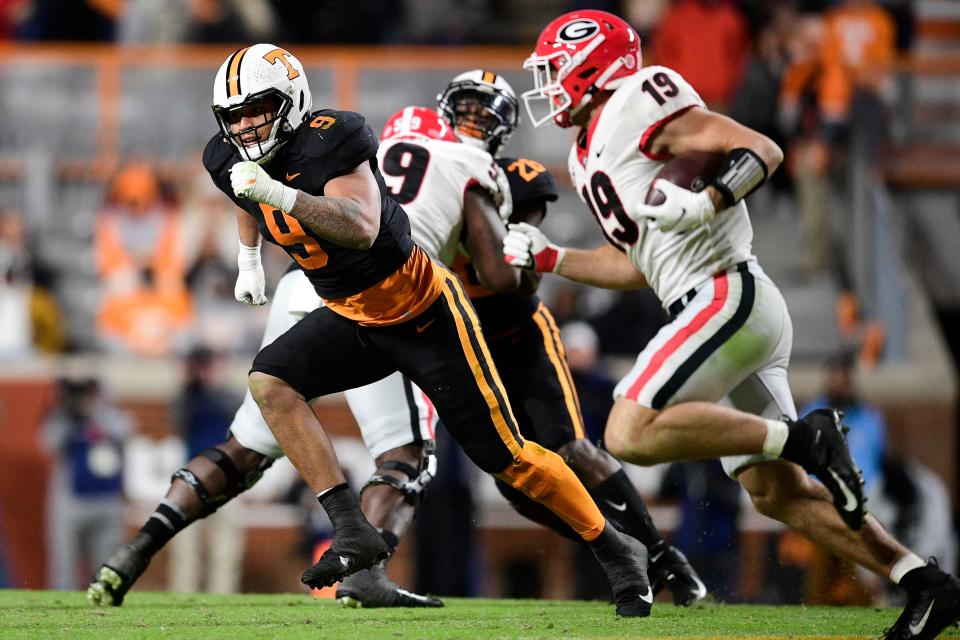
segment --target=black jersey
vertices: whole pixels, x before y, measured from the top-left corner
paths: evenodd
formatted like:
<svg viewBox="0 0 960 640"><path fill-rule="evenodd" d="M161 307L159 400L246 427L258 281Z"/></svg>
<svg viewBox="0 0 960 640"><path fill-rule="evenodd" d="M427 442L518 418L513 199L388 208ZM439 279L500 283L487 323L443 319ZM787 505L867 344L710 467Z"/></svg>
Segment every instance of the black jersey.
<svg viewBox="0 0 960 640"><path fill-rule="evenodd" d="M514 209L519 210L532 205L556 201L558 197L555 180L552 175L543 165L536 161L524 158L498 158L497 163L504 171L508 179Z"/></svg>
<svg viewBox="0 0 960 640"><path fill-rule="evenodd" d="M345 298L365 290L396 272L409 259L414 247L408 218L400 206L387 196L387 190L377 165L376 155L378 140L362 115L353 112L325 109L313 113L309 121L299 127L292 138L264 168L271 177L292 187L313 195L323 195L327 181L351 171L363 162L368 162L378 182L381 196L381 216L378 236L370 250L350 249L321 238L285 212L251 200L234 196L228 170L241 159L233 145L218 134L209 141L204 151L203 162L216 185L240 207L254 217L264 238L281 247L294 259L313 284L318 294L325 299Z"/></svg>

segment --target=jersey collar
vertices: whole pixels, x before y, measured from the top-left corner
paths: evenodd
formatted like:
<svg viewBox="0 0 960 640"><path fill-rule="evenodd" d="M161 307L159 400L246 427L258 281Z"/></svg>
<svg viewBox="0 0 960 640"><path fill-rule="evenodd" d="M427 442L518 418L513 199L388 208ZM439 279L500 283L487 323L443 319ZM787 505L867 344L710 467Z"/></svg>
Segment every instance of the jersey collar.
<svg viewBox="0 0 960 640"><path fill-rule="evenodd" d="M608 99L604 104L600 106L594 114L586 129L581 128L578 134L576 142L577 158L581 165L585 167L587 163L588 153L593 136L603 112L609 101Z"/></svg>

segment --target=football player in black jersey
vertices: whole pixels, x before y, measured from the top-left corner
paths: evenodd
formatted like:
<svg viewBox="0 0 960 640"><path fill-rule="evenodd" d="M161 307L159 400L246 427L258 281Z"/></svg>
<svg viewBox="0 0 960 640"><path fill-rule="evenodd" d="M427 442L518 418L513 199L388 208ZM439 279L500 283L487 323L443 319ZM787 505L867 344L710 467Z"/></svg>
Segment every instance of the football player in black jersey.
<svg viewBox="0 0 960 640"><path fill-rule="evenodd" d="M559 453L579 477L609 521L647 546L650 557L649 572L655 591L668 587L676 605L689 605L703 598L708 591L681 551L668 544L652 522L643 501L618 460L586 439L579 404L558 328L551 313L535 294L525 296L496 294L480 285L469 262L464 258L454 265L478 313L489 347L513 407L522 434ZM477 69L458 74L438 97L438 109L463 142L481 147L494 155L508 178L513 204L512 223L523 222L538 226L546 215L548 203L558 199L554 179L542 164L526 158L499 157L500 152L519 122L519 103L507 80L493 72ZM556 516L498 478L497 487L519 513L576 540L574 532Z"/></svg>
<svg viewBox="0 0 960 640"><path fill-rule="evenodd" d="M206 146L202 161L217 186L239 206L240 273L235 294L255 305L265 302L259 244L261 237L282 247L297 262L325 303L257 353L249 377L249 388L273 434L327 512L335 529L330 549L300 579L311 587L327 586L386 557L389 547L360 511L357 497L346 484L331 444L307 400L366 384L401 370L429 396L450 433L478 466L551 509L587 542L605 570L615 596L618 615L649 616L653 596L646 574L646 548L608 523L578 479L556 454L522 438L468 298L455 275L432 261L413 243L405 211L389 197L376 161L377 138L360 114L329 109L313 112L304 68L291 53L274 45L258 44L233 52L221 66L214 83L214 112L221 130ZM191 461L176 482L180 494L194 492L189 514L162 503L153 532L168 539L215 499L238 491L264 460L240 447L220 449ZM110 581L99 586L112 598Z"/></svg>

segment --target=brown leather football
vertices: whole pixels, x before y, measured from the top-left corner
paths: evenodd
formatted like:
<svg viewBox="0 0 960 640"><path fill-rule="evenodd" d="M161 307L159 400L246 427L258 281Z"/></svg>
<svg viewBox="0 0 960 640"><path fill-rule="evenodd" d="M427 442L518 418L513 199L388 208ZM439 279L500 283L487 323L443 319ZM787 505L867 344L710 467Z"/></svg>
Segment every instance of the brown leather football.
<svg viewBox="0 0 960 640"><path fill-rule="evenodd" d="M695 192L702 191L712 180L726 155L722 154L705 152L692 152L671 159L666 162L656 175L655 179L663 179L676 185ZM645 198L646 204L655 206L661 204L665 199L663 193L652 187Z"/></svg>

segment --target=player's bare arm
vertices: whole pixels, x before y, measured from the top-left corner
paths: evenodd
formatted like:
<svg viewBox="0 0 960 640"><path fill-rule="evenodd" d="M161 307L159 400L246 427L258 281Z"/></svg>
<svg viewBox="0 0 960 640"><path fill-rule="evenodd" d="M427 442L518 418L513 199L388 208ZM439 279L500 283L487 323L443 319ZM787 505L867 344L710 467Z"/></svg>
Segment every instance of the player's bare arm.
<svg viewBox="0 0 960 640"><path fill-rule="evenodd" d="M556 273L570 280L597 287L618 290L634 290L648 287L646 279L633 265L627 255L611 245L603 245L589 250L567 248L563 260L559 262Z"/></svg>
<svg viewBox="0 0 960 640"><path fill-rule="evenodd" d="M503 247L504 259L507 263L538 271L555 273L570 280L602 288L618 290L633 290L648 287L647 279L634 266L625 253L610 245L604 245L589 250L555 246L540 229L525 223L509 224L509 232L504 238Z"/></svg>
<svg viewBox="0 0 960 640"><path fill-rule="evenodd" d="M664 125L652 138L646 150L655 155L679 156L692 152L707 152L728 154L738 149L745 149L755 154L765 167L767 178L778 168L783 159L783 153L779 146L766 136L740 124L726 116L697 107L693 107ZM707 186L707 192L718 211L730 206L716 186Z"/></svg>
<svg viewBox="0 0 960 640"><path fill-rule="evenodd" d="M349 173L331 180L324 186L324 196L314 196L298 190L296 202L290 214L320 236L343 246L364 250L370 248L377 237L380 221L380 192L375 178L368 163L364 162Z"/></svg>
<svg viewBox="0 0 960 640"><path fill-rule="evenodd" d="M520 270L505 263L502 258L501 245L506 232L492 197L485 189L470 187L464 197L464 230L462 240L470 255L478 278L485 287L498 293L508 293L516 290L520 284Z"/></svg>
<svg viewBox="0 0 960 640"><path fill-rule="evenodd" d="M260 245L261 241L261 237L256 220L245 211L238 208L236 213L238 232L240 244L249 247L255 247Z"/></svg>

